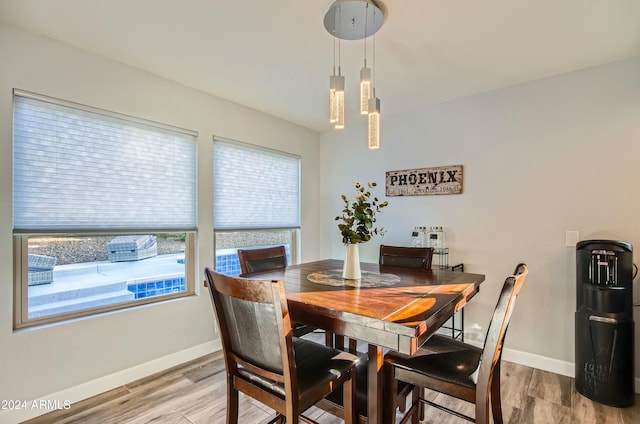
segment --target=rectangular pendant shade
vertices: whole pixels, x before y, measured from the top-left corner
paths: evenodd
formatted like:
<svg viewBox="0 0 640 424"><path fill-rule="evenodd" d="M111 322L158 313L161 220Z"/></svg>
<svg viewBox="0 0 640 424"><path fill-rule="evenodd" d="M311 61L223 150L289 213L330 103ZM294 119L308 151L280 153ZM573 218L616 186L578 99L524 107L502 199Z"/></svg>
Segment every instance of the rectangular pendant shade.
<svg viewBox="0 0 640 424"><path fill-rule="evenodd" d="M331 78L335 78L334 83L335 90L333 96L333 106L330 107L335 111L333 124L335 129L343 129L345 124L344 121L345 114L344 111L345 91L344 93L345 81L345 76L338 75Z"/></svg>
<svg viewBox="0 0 640 424"><path fill-rule="evenodd" d="M345 80L344 76L338 75L332 75L330 78L330 95L329 104L330 108L329 113L330 117L330 121L334 126L335 129L344 129L344 88Z"/></svg>
<svg viewBox="0 0 640 424"><path fill-rule="evenodd" d="M380 100L376 97L370 99L369 103L368 124L368 145L369 149L378 149L380 146L379 130L380 122Z"/></svg>
<svg viewBox="0 0 640 424"><path fill-rule="evenodd" d="M371 90L371 69L365 66L361 69L360 76L360 114L365 116L368 112L368 106Z"/></svg>
<svg viewBox="0 0 640 424"><path fill-rule="evenodd" d="M329 117L330 123L334 124L337 120L337 112L335 95L336 89L336 81L337 76L333 75L330 78L330 88L329 95L330 95L329 102Z"/></svg>

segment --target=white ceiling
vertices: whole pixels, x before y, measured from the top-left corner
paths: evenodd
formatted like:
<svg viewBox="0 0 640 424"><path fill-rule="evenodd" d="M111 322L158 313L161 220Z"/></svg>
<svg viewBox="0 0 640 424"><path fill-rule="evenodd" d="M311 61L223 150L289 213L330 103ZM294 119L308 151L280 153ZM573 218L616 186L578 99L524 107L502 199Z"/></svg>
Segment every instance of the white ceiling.
<svg viewBox="0 0 640 424"><path fill-rule="evenodd" d="M319 131L328 131L328 84L333 65L333 38L323 28L323 18L332 0L0 0L0 21L44 35L218 96ZM382 116L408 112L413 109L511 85L640 55L640 0L382 0L387 12L384 24L376 36L375 80L377 96L382 100ZM346 123L357 119L357 87L364 56L364 41L341 41L342 72L346 77L347 102Z"/></svg>

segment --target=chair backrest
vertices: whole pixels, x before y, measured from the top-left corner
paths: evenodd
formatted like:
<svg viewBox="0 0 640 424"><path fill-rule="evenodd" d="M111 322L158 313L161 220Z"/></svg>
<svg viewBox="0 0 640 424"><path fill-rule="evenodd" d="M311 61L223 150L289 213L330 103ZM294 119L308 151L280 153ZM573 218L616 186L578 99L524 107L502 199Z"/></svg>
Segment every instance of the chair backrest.
<svg viewBox="0 0 640 424"><path fill-rule="evenodd" d="M430 269L433 255L433 249L428 247L410 247L396 246L380 245L379 261L379 265L397 267L417 269Z"/></svg>
<svg viewBox="0 0 640 424"><path fill-rule="evenodd" d="M284 384L287 395L297 392L297 384L293 346L293 338L283 281L260 281L228 276L212 271L208 267L205 271L220 330L223 350L228 376L238 375L238 365L257 375Z"/></svg>
<svg viewBox="0 0 640 424"><path fill-rule="evenodd" d="M500 361L505 337L517 297L523 285L528 273L528 268L525 263L521 263L516 266L514 274L506 278L487 332L482 355L478 370L477 384L476 389L476 405L484 404L487 409L490 396L491 384L496 368Z"/></svg>
<svg viewBox="0 0 640 424"><path fill-rule="evenodd" d="M287 264L286 251L284 246L275 246L277 247L272 247L256 249L238 249L238 253L242 275L255 272L265 271L282 268L286 268Z"/></svg>

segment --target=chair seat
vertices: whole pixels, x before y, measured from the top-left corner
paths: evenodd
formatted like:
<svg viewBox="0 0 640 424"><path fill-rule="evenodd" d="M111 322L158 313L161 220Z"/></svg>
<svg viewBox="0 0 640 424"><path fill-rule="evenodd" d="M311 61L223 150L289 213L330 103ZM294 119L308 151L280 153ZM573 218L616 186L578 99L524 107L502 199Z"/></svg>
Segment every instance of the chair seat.
<svg viewBox="0 0 640 424"><path fill-rule="evenodd" d="M293 327L293 333L294 337L301 337L312 332L316 330L316 327L301 323L292 323Z"/></svg>
<svg viewBox="0 0 640 424"><path fill-rule="evenodd" d="M344 380L345 374L360 362L361 358L350 353L332 348L304 339L294 338L293 343L298 378L299 392L301 411L317 402L319 393L325 395L334 391L335 382ZM285 399L285 389L283 383L277 382L255 374L244 368L240 368L238 372L243 377L252 383L257 384L281 398Z"/></svg>
<svg viewBox="0 0 640 424"><path fill-rule="evenodd" d="M359 353L360 360L356 369L356 409L360 415L366 417L367 413L367 402L368 380L367 370L368 371L366 354ZM343 397L342 388L338 388L326 397L327 400L335 405L342 406L342 401Z"/></svg>
<svg viewBox="0 0 640 424"><path fill-rule="evenodd" d="M357 366L356 371L356 409L361 417L366 417L368 412L368 374L367 357L365 353L357 353L360 357L360 361ZM339 407L342 407L342 401L343 397L342 388L339 388L326 396L326 400ZM403 392L405 390L406 384L402 382L399 382L398 387L398 394ZM333 412L330 408L328 412Z"/></svg>
<svg viewBox="0 0 640 424"><path fill-rule="evenodd" d="M386 362L396 367L396 379L408 381L414 381L422 376L471 389L475 389L479 364L482 353L482 349L444 336L434 335L412 356L405 355L395 352L390 352L384 357Z"/></svg>

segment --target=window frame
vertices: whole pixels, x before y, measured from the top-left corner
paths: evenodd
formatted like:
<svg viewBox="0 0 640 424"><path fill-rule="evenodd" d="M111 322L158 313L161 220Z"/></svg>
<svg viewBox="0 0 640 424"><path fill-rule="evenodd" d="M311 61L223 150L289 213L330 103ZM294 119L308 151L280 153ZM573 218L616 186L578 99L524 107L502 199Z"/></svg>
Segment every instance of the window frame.
<svg viewBox="0 0 640 424"><path fill-rule="evenodd" d="M196 212L192 228L164 228L160 225L150 228L141 229L133 228L106 228L97 224L95 228L64 229L50 228L32 230L12 228L13 274L14 300L13 300L14 330L62 322L83 317L95 316L109 312L124 310L135 307L163 302L196 295L196 272L197 216ZM28 318L29 289L28 282L29 237L73 237L106 236L175 233L185 233L184 269L185 287L184 291L156 295L102 306L90 307L76 311L57 313L40 317ZM169 130L182 133L193 137L196 168L193 175L196 194L195 210L197 211L197 132L105 110L21 90L13 89L13 95L69 107L85 112L91 112L111 118L118 118L135 123L140 123L160 130ZM12 126L16 126L16 121L12 118ZM12 147L16 139L12 137ZM15 178L13 170L11 178ZM12 197L15 192L12 187Z"/></svg>
<svg viewBox="0 0 640 424"><path fill-rule="evenodd" d="M185 291L142 298L129 301L64 313L60 313L34 318L28 318L28 239L33 236L62 237L111 236L140 234L140 232L112 232L70 233L44 233L14 234L13 239L14 298L14 330L21 329L55 323L122 310L149 304L158 303L175 299L189 297L196 295L196 288L195 251L197 232L186 232L185 249ZM162 233L156 230L155 234Z"/></svg>
<svg viewBox="0 0 640 424"><path fill-rule="evenodd" d="M228 233L254 233L261 232L284 231L289 231L291 243L290 244L289 258L290 262L289 265L295 265L299 263L300 259L299 241L300 237L300 228L263 228L261 229L231 229L215 230L214 228L213 235L214 257L215 259L218 251L216 238L219 234ZM237 249L245 248L250 249L254 246L242 246ZM216 269L216 260L214 259L214 269Z"/></svg>
<svg viewBox="0 0 640 424"><path fill-rule="evenodd" d="M302 174L302 158L298 155L248 143L214 136L212 146L214 153L212 164L212 172L215 176L215 143L220 143L240 146L245 149L252 149L266 152L270 154L279 155L290 158L295 158L298 163L298 201L297 208L299 225L292 227L284 227L280 226L274 227L247 227L237 226L226 228L216 228L215 223L215 177L213 181L212 190L214 194L212 207L213 217L213 235L214 257L214 266L217 253L217 242L216 238L217 234L226 233L240 233L244 232L249 233L277 231L289 231L291 243L290 248L290 264L294 265L299 263L300 255L300 234L302 214L301 206L302 188L301 180Z"/></svg>

